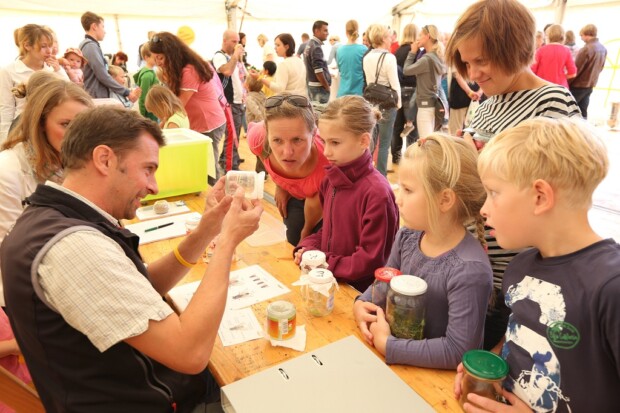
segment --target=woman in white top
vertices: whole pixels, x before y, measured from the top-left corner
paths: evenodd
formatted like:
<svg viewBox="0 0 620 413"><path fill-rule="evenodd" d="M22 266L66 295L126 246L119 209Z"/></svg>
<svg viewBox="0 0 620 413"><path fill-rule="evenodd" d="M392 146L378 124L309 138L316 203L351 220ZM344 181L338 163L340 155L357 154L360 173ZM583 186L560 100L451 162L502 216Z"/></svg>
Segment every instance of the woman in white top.
<svg viewBox="0 0 620 413"><path fill-rule="evenodd" d="M388 86L397 91L398 97L397 107L389 109L385 109L381 110L382 118L378 123L378 144L373 151L377 169L386 177L387 171L387 160L391 145L393 130L397 109L401 107L400 83L398 77L396 57L388 51L391 44L391 35L387 27L382 25L374 24L368 28L367 35L370 42L373 48L363 59L363 65L364 75L367 83L375 82L375 78L377 78L377 83ZM384 53L383 63L379 65L379 60ZM379 69L378 78L376 77L377 69Z"/></svg>
<svg viewBox="0 0 620 413"><path fill-rule="evenodd" d="M303 61L299 57L295 56L295 42L292 36L286 32L278 35L275 39L275 49L278 56L284 59L278 66L274 78L271 80L261 77L260 81L275 93L280 93L285 92L296 95L308 96L306 77L306 69ZM259 73L255 71L251 71L251 75L255 78L259 78Z"/></svg>
<svg viewBox="0 0 620 413"><path fill-rule="evenodd" d="M76 115L89 107L93 106L92 99L82 88L51 73L37 71L30 79L25 93L20 89L17 93L22 93L21 98L26 97L27 102L14 129L1 147L0 156L0 223L0 243L23 210L22 201L33 192L38 184L50 180L58 183L62 183L62 170L60 151L66 128ZM4 306L4 298L0 281L0 306Z"/></svg>
<svg viewBox="0 0 620 413"><path fill-rule="evenodd" d="M19 56L15 61L0 69L0 144L7 138L10 125L23 109L24 100L14 96L12 90L18 85L26 82L33 73L40 70L55 72L54 68L45 62L53 58L54 36L50 30L42 26L34 24L29 24L15 30L15 43L19 49ZM58 73L68 79L66 73L58 66Z"/></svg>

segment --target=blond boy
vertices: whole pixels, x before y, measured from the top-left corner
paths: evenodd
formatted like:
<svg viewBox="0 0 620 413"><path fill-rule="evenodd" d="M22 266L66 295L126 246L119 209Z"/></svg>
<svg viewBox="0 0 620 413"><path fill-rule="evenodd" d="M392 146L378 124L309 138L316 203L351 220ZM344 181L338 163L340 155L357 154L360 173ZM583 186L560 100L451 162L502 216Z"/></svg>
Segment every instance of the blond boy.
<svg viewBox="0 0 620 413"><path fill-rule="evenodd" d="M533 247L515 257L505 272L502 289L511 314L501 354L511 369L504 383L504 396L512 407L470 393L464 411L475 411L474 404L486 411L537 411L607 412L618 411L615 393L620 387L620 245L611 239L604 240L593 231L587 217L594 190L608 172L608 161L604 145L581 120L539 118L526 121L496 136L481 152L478 163L479 172L488 195L481 212L495 232L499 244L506 249ZM459 397L462 369L459 365L454 392Z"/></svg>

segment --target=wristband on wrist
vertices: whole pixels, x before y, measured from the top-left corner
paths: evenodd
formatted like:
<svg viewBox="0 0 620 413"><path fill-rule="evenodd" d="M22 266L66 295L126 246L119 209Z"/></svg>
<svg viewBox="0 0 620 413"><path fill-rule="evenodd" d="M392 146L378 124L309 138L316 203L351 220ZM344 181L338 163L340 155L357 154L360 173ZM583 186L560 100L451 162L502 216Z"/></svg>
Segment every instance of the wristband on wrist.
<svg viewBox="0 0 620 413"><path fill-rule="evenodd" d="M188 268L191 268L197 264L195 263L191 263L185 260L181 255L178 249L178 246L175 246L173 250L174 255L178 262L182 265Z"/></svg>

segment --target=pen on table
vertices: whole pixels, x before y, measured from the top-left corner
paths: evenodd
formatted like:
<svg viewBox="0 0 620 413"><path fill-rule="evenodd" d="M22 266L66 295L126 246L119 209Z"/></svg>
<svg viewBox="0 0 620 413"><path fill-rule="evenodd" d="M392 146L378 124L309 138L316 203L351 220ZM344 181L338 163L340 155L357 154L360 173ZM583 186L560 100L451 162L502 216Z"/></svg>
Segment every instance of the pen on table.
<svg viewBox="0 0 620 413"><path fill-rule="evenodd" d="M145 229L144 233L148 232L173 225L173 222L169 222L171 223L168 223L153 227Z"/></svg>

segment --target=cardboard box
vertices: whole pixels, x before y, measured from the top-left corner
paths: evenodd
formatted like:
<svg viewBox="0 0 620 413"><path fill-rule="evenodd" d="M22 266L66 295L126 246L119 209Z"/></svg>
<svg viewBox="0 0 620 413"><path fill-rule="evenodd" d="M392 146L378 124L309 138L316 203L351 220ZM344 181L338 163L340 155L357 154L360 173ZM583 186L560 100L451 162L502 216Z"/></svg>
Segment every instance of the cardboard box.
<svg viewBox="0 0 620 413"><path fill-rule="evenodd" d="M214 176L214 158L211 138L189 129L174 128L176 129L163 129L166 145L160 149L159 158L159 167L155 175L159 189L158 194L146 196L145 201L193 193L198 193L207 189L207 177L210 171Z"/></svg>
<svg viewBox="0 0 620 413"><path fill-rule="evenodd" d="M412 413L429 413L435 411L429 404L403 381L378 357L353 335L228 385L221 388L222 409L227 413L316 413L369 412Z"/></svg>

